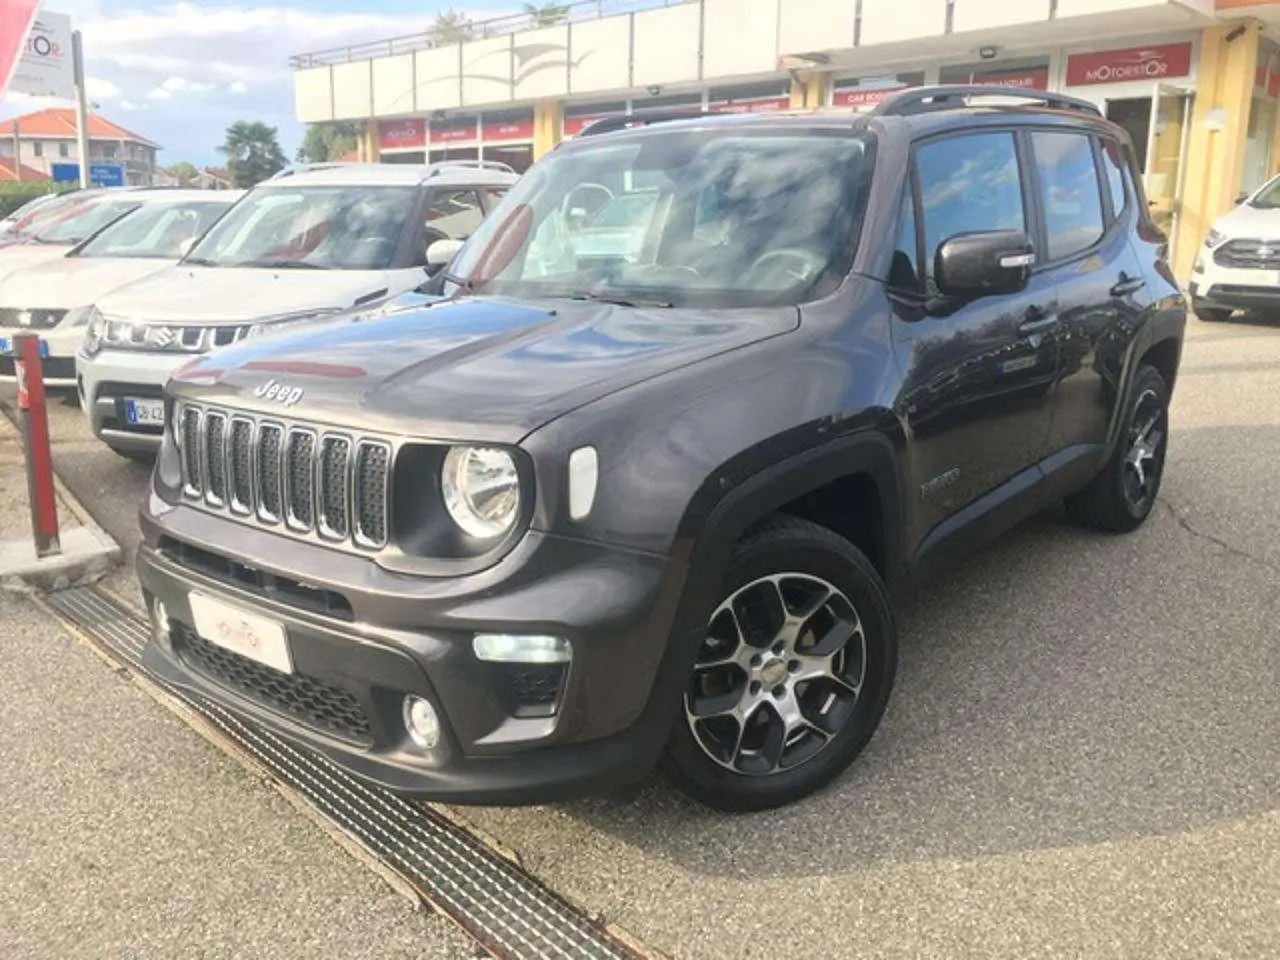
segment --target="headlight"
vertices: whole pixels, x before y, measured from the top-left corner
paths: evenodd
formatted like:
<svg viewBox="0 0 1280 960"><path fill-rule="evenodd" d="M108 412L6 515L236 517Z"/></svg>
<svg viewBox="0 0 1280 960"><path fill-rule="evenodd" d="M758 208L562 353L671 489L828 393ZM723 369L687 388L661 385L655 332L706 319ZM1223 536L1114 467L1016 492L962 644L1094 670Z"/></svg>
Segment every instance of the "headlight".
<svg viewBox="0 0 1280 960"><path fill-rule="evenodd" d="M331 318L342 311L336 309L324 309L266 317L256 320L249 329L246 338L253 338L280 333L293 327Z"/></svg>
<svg viewBox="0 0 1280 960"><path fill-rule="evenodd" d="M1204 245L1211 249L1216 247L1223 243L1227 238L1225 234L1215 229L1211 229L1205 238Z"/></svg>
<svg viewBox="0 0 1280 960"><path fill-rule="evenodd" d="M517 467L510 453L496 448L462 446L452 448L446 456L442 470L442 491L446 507L454 522L466 533L479 539L490 539L506 533L514 526L520 510L520 483Z"/></svg>
<svg viewBox="0 0 1280 960"><path fill-rule="evenodd" d="M106 320L96 307L90 307L85 319L87 326L83 347L85 354L91 357L97 354L101 350L106 327Z"/></svg>

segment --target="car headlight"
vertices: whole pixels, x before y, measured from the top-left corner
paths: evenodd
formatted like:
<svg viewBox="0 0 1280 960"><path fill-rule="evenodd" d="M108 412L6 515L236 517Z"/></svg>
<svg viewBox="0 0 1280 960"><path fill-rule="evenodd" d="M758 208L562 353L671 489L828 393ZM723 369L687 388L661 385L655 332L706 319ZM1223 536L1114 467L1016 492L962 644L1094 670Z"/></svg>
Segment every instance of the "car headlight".
<svg viewBox="0 0 1280 960"><path fill-rule="evenodd" d="M84 321L87 325L83 346L84 353L91 357L95 355L101 350L107 323L102 314L94 307L89 307Z"/></svg>
<svg viewBox="0 0 1280 960"><path fill-rule="evenodd" d="M459 446L449 450L442 468L442 493L447 510L454 521L465 533L480 539L491 539L509 532L515 524L520 510L520 478L514 458L507 451L489 447Z"/></svg>
<svg viewBox="0 0 1280 960"><path fill-rule="evenodd" d="M285 314L260 318L252 323L245 338L256 338L269 335L274 335L294 327L332 318L342 311L336 309L323 309Z"/></svg>
<svg viewBox="0 0 1280 960"><path fill-rule="evenodd" d="M1225 234L1215 229L1210 229L1204 241L1204 245L1211 249L1216 247L1223 243L1227 238Z"/></svg>

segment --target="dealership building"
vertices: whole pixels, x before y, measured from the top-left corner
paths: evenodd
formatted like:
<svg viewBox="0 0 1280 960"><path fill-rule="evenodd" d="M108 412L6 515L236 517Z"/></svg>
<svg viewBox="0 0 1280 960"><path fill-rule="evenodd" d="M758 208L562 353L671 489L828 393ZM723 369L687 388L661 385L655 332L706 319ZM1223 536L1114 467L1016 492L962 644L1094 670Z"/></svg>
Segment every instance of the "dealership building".
<svg viewBox="0 0 1280 960"><path fill-rule="evenodd" d="M590 0L561 7L557 23L538 23L532 14L474 23L468 42L442 44L423 34L294 56L296 109L299 121L350 120L362 124L360 158L390 163L489 158L523 169L565 137L575 136L596 116L649 107L682 106L731 111L778 111L796 107L861 107L903 87L952 82L1023 86L1070 94L1092 101L1133 137L1155 218L1173 238L1175 268L1185 276L1208 226L1243 191L1258 185L1280 167L1277 98L1280 94L1280 0L648 0Z"/></svg>

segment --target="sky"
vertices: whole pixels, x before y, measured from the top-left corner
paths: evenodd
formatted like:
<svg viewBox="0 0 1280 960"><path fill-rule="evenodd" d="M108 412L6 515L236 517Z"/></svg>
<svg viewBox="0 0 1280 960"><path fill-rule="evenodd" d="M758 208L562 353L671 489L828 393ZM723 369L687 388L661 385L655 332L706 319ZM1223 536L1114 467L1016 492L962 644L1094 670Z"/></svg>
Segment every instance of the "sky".
<svg viewBox="0 0 1280 960"><path fill-rule="evenodd" d="M220 146L226 126L238 119L260 120L278 128L283 148L291 160L305 130L294 118L290 55L414 33L427 27L438 10L451 7L476 19L511 13L523 5L511 0L458 0L454 3L419 0L227 0L46 0L42 9L68 14L83 37L88 93L95 112L162 145L161 165L185 160L200 165L221 165ZM9 93L0 104L0 118L67 103Z"/></svg>

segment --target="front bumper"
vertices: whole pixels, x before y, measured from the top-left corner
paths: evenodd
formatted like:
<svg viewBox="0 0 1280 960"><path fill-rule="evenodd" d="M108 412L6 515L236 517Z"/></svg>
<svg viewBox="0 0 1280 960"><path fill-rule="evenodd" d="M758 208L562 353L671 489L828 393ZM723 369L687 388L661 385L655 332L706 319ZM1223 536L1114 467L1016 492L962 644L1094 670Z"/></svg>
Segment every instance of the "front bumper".
<svg viewBox="0 0 1280 960"><path fill-rule="evenodd" d="M144 661L157 675L265 724L287 739L310 746L355 774L401 793L453 802L540 803L604 790L644 776L657 761L677 711L696 643L676 641L673 623L686 569L678 562L534 532L493 568L468 577L425 579L387 573L367 559L235 524L185 505L171 506L152 493L141 514L144 542L138 554L138 576L149 604L159 600L169 614L171 641L150 643ZM554 716L514 716L488 665L476 659L470 644L475 632L550 633L570 639L574 650ZM246 678L243 670L211 666L194 634L189 598L196 590L283 624L296 672ZM431 700L444 728L440 748L429 753L414 746L404 728L400 706L408 693ZM292 584L343 598L341 608L299 605ZM231 558L226 567L192 562L192 555Z"/></svg>
<svg viewBox="0 0 1280 960"><path fill-rule="evenodd" d="M76 388L76 354L83 340L85 327L55 327L51 329L34 331L24 328L0 328L0 338L11 339L17 334L35 332L47 348L47 354L42 363L44 384L48 387L63 389ZM0 383L12 383L16 381L13 358L0 356Z"/></svg>
<svg viewBox="0 0 1280 960"><path fill-rule="evenodd" d="M1215 261L1213 253L1202 248L1198 256L1188 289L1194 308L1257 311L1280 311L1280 270L1224 267Z"/></svg>
<svg viewBox="0 0 1280 960"><path fill-rule="evenodd" d="M75 355L75 385L78 389L82 406L94 435L116 447L142 451L155 451L163 438L163 428L132 425L125 420L124 398L162 399L164 386L173 370L193 358L190 354L157 353L105 349L90 358L82 351Z"/></svg>

